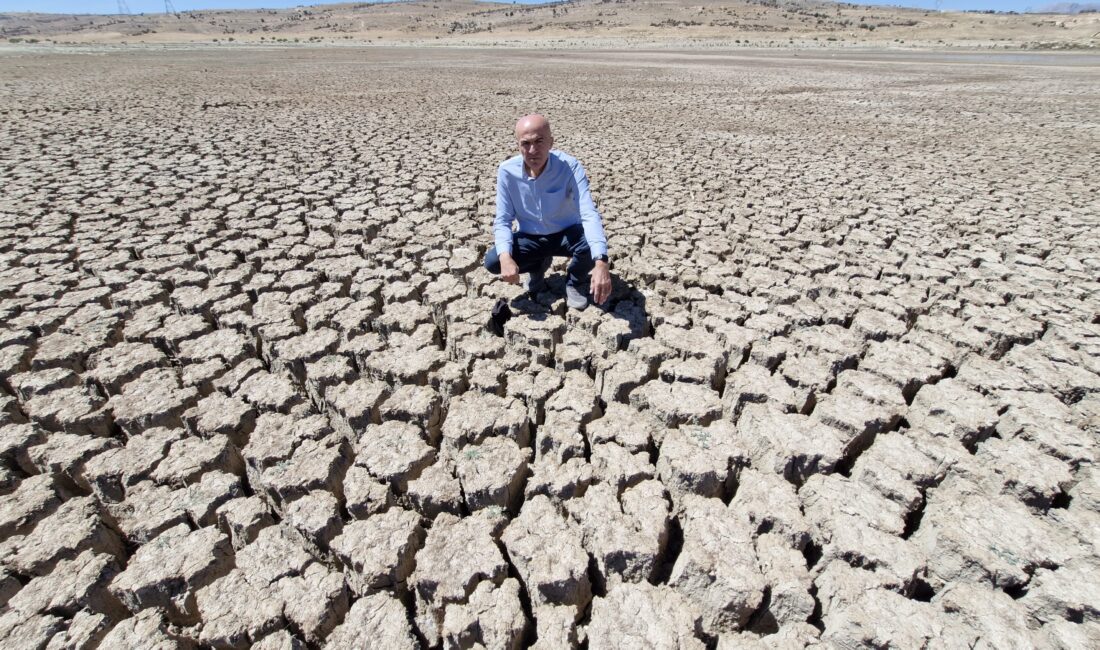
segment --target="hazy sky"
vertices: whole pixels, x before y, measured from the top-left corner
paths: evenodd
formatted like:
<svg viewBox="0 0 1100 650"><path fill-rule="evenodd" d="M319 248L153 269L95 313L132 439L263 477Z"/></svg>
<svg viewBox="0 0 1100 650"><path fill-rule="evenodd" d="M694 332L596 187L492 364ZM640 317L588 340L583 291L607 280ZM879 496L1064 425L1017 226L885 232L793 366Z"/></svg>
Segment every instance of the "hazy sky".
<svg viewBox="0 0 1100 650"><path fill-rule="evenodd" d="M59 13L86 13L109 14L118 13L118 0L0 0L0 12L29 11ZM932 9L937 8L957 10L974 9L978 10L1023 11L1051 4L1051 0L940 0L898 0L893 2L875 2L875 4L887 4ZM177 11L223 8L284 8L317 3L275 0L171 0ZM163 12L165 8L164 0L125 0L132 13L151 12ZM521 0L526 3L539 0Z"/></svg>

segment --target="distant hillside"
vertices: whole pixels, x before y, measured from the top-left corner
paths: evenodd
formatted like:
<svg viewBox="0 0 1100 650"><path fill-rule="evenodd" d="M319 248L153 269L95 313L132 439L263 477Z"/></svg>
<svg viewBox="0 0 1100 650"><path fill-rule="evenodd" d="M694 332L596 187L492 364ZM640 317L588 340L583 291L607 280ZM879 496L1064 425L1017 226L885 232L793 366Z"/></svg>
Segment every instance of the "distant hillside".
<svg viewBox="0 0 1100 650"><path fill-rule="evenodd" d="M109 43L291 43L550 44L582 41L603 43L750 46L784 45L793 42L835 46L861 44L885 46L971 46L1083 48L1100 47L1100 15L1080 9L1075 15L1061 16L938 12L903 8L796 0L580 0L541 5L525 5L455 0L338 4L293 9L192 11L173 14L109 15L0 14L0 42Z"/></svg>
<svg viewBox="0 0 1100 650"><path fill-rule="evenodd" d="M1063 2L1042 6L1037 13L1049 13L1075 15L1083 13L1093 13L1100 12L1100 3L1067 3Z"/></svg>

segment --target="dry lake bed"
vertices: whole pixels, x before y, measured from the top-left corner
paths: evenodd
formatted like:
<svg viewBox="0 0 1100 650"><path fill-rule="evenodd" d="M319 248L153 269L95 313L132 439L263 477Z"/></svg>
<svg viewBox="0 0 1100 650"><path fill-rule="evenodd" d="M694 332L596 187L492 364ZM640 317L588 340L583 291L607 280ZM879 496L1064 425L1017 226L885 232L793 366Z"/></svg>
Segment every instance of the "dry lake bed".
<svg viewBox="0 0 1100 650"><path fill-rule="evenodd" d="M371 639L378 647L537 648L1080 647L1100 646L1100 67L1095 56L820 50L724 51L189 47L52 50L29 48L0 51L0 646L38 648L201 647L342 648ZM497 163L514 154L512 124L532 110L550 116L558 146L585 163L608 232L615 283L608 305L570 312L563 301L564 259L549 272L549 291L533 296L496 280L479 263L489 244ZM505 297L516 314L498 339L484 328L492 304Z"/></svg>

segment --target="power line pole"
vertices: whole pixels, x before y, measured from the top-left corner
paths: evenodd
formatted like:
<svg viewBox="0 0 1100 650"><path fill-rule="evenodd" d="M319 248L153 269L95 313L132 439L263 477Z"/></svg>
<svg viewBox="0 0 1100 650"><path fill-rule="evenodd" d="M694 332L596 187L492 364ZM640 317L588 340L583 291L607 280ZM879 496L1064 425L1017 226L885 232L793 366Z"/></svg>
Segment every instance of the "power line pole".
<svg viewBox="0 0 1100 650"><path fill-rule="evenodd" d="M121 15L131 15L131 12L126 0L117 0L118 12Z"/></svg>
<svg viewBox="0 0 1100 650"><path fill-rule="evenodd" d="M165 13L175 15L178 13L173 4L171 0L165 0Z"/></svg>

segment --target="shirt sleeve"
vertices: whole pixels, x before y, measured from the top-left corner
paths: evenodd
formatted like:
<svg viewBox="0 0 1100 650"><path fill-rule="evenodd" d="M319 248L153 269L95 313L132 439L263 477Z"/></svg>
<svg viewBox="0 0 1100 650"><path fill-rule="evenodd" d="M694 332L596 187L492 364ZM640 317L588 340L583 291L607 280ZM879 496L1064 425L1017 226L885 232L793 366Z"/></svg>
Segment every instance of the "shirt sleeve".
<svg viewBox="0 0 1100 650"><path fill-rule="evenodd" d="M608 254L608 247L606 237L602 223L602 218L596 207L592 198L586 172L582 164L577 161L573 171L578 190L579 208L580 216L586 239L593 257Z"/></svg>
<svg viewBox="0 0 1100 650"><path fill-rule="evenodd" d="M509 186L507 174L502 165L498 170L496 189L496 212L493 225L495 248L498 255L511 254L512 250L512 224L515 217L515 211L509 193Z"/></svg>

